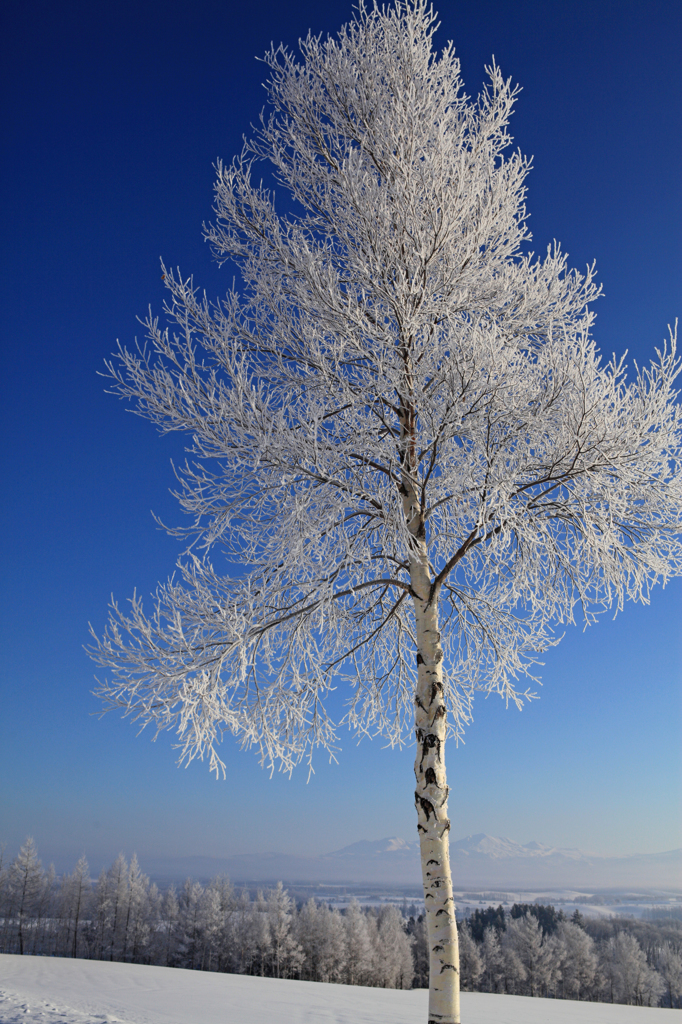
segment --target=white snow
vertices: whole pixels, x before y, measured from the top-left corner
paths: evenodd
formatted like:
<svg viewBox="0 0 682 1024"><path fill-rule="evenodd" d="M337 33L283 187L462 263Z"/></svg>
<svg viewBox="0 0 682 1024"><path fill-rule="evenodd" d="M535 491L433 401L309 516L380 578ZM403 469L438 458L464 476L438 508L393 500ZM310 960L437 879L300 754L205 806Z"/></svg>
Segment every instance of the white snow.
<svg viewBox="0 0 682 1024"><path fill-rule="evenodd" d="M421 989L408 992L198 972L160 967L0 954L0 1024L99 1024L104 1021L113 1024L426 1024L427 992ZM462 993L462 1024L654 1024L654 1020L680 1020L678 1011L473 993Z"/></svg>

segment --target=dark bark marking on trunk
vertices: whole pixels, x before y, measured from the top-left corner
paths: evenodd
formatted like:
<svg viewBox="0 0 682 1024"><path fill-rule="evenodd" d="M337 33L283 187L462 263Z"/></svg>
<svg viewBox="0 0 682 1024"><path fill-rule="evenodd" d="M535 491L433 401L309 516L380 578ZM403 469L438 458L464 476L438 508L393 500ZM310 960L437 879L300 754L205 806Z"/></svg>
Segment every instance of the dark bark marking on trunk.
<svg viewBox="0 0 682 1024"><path fill-rule="evenodd" d="M421 796L417 793L415 793L415 803L420 806L426 817L427 823L430 819L430 815L433 814L435 822L439 820L435 809L431 801Z"/></svg>
<svg viewBox="0 0 682 1024"><path fill-rule="evenodd" d="M442 690L442 683L436 682L432 684L431 691L430 704L434 703L433 702Z"/></svg>
<svg viewBox="0 0 682 1024"><path fill-rule="evenodd" d="M424 659L420 652L418 650L416 657L417 664L418 666L424 664Z"/></svg>
<svg viewBox="0 0 682 1024"><path fill-rule="evenodd" d="M428 756L429 750L436 749L436 757L439 762L441 759L441 740L437 735L433 734L422 735L422 755L420 763L420 771L422 768L424 758Z"/></svg>

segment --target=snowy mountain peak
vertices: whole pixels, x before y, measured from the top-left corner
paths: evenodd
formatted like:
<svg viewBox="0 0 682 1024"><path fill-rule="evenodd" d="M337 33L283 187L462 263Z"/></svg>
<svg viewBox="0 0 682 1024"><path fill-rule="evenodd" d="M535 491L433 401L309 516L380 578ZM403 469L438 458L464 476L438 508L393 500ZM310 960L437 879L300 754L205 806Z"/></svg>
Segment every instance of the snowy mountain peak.
<svg viewBox="0 0 682 1024"><path fill-rule="evenodd" d="M482 833L467 836L450 844L451 855L456 858L484 858L490 860L517 858L527 858L550 857L556 855L574 858L582 856L579 851L570 851L548 846L535 841L522 845L506 837L496 837ZM388 855L392 860L418 856L419 846L418 841L410 842L398 837L389 837L378 840L363 840L327 854L327 858L357 860L361 858L378 859Z"/></svg>
<svg viewBox="0 0 682 1024"><path fill-rule="evenodd" d="M327 854L328 858L356 859L361 858L377 858L387 855L406 855L412 858L418 851L418 842L409 843L400 837L388 837L383 839L373 841L363 840Z"/></svg>
<svg viewBox="0 0 682 1024"><path fill-rule="evenodd" d="M479 833L451 842L450 852L453 880L458 888L482 887L563 888L567 886L669 888L679 891L682 878L682 849L663 853L611 858L586 854L577 849L553 847L533 841L524 846L508 838ZM196 857L159 860L151 868L158 878L185 879L188 874L208 879L224 872L237 882L300 882L408 884L418 886L421 880L419 843L393 836L371 841L363 840L321 856L304 857L282 854L241 855L222 859Z"/></svg>
<svg viewBox="0 0 682 1024"><path fill-rule="evenodd" d="M472 855L484 856L492 858L528 856L527 850L519 844L508 838L488 836L485 832L465 837L451 844L451 850L463 856Z"/></svg>

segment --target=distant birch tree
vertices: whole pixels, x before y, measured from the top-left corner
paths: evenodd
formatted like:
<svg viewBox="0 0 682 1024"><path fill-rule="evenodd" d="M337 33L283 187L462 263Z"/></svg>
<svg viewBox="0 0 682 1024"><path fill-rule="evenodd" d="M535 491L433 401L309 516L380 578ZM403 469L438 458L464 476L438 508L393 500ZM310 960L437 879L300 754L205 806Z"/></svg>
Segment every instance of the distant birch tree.
<svg viewBox="0 0 682 1024"><path fill-rule="evenodd" d="M414 975L414 966L410 940L406 932L402 915L395 906L388 904L380 908L376 916L376 936L373 942L374 950L373 965L374 985L380 987L404 989L411 988Z"/></svg>
<svg viewBox="0 0 682 1024"><path fill-rule="evenodd" d="M670 1008L674 1007L682 992L682 956L668 942L663 945L658 952L657 964L667 995Z"/></svg>
<svg viewBox="0 0 682 1024"><path fill-rule="evenodd" d="M445 741L470 722L474 692L496 693L517 705L532 694L532 670L540 653L557 640L551 628L622 605L626 598L647 601L651 587L681 570L680 415L672 388L678 368L674 338L629 383L622 361L601 362L591 335L594 270L571 271L557 244L541 259L528 254L524 182L530 162L510 147L507 126L517 92L493 62L488 85L473 103L464 93L453 46L434 52L435 15L425 0L398 0L386 9L364 7L336 38L306 37L299 59L280 47L267 53L269 111L230 166L217 165L216 223L205 231L219 262L233 261L244 283L213 307L189 280L164 268L170 328L148 315L146 348L120 352L109 368L115 390L162 431L187 431L193 460L179 470L179 501L191 519L176 576L158 588L151 614L136 595L127 610L114 604L107 630L92 654L113 676L100 687L106 706L179 736L182 761L206 756L217 773L224 767L215 746L226 732L260 751L263 763L291 769L318 747L337 750L337 727L325 700L342 679L348 683L345 723L360 735L384 735L394 745L416 730L416 800L431 962L430 1021L459 1022L457 934L449 864ZM210 560L211 549L240 568L231 575ZM278 192L262 183L259 162L268 161Z"/></svg>
<svg viewBox="0 0 682 1024"><path fill-rule="evenodd" d="M50 943L53 936L54 924L49 915L53 907L56 885L56 872L52 863L44 875L41 889L36 906L36 919L32 954L34 955L41 949L50 948Z"/></svg>
<svg viewBox="0 0 682 1024"><path fill-rule="evenodd" d="M9 868L9 885L11 896L9 918L17 918L17 951L21 956L27 951L34 925L35 912L40 903L45 881L45 875L32 837L28 837Z"/></svg>
<svg viewBox="0 0 682 1024"><path fill-rule="evenodd" d="M303 973L306 980L336 983L342 981L346 964L345 957L345 941L344 920L337 909L333 909L310 898L296 917L296 937L305 957L303 968Z"/></svg>
<svg viewBox="0 0 682 1024"><path fill-rule="evenodd" d="M357 900L353 897L345 911L343 922L345 933L345 945L344 956L345 966L344 983L351 985L366 985L371 984L373 977L373 957L372 945L368 927L368 919L361 909Z"/></svg>
<svg viewBox="0 0 682 1024"><path fill-rule="evenodd" d="M483 962L478 948L471 935L467 922L463 920L458 927L460 975L460 986L466 991L475 991L483 971Z"/></svg>
<svg viewBox="0 0 682 1024"><path fill-rule="evenodd" d="M127 917L128 899L128 878L129 868L123 853L120 853L108 871L106 882L108 899L107 914L109 953L109 960L113 962L119 958L124 945L122 933L123 929L123 924Z"/></svg>
<svg viewBox="0 0 682 1024"><path fill-rule="evenodd" d="M487 927L484 933L482 951L485 984L484 991L498 993L506 977L504 954L500 943L498 929L491 927Z"/></svg>
<svg viewBox="0 0 682 1024"><path fill-rule="evenodd" d="M79 952L79 944L84 921L90 908L92 889L89 866L84 854L79 860L74 871L63 880L60 893L61 915L65 928L65 954L77 959Z"/></svg>
<svg viewBox="0 0 682 1024"><path fill-rule="evenodd" d="M597 966L597 959L592 938L574 922L562 921L557 928L560 945L558 958L561 981L561 996L580 1000L582 993L589 989L594 980Z"/></svg>

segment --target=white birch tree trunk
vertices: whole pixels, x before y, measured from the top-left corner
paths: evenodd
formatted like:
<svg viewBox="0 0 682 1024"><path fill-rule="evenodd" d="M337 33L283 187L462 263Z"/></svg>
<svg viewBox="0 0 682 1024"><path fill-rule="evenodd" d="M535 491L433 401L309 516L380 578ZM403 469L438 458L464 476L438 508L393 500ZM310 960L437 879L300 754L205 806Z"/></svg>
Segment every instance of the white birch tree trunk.
<svg viewBox="0 0 682 1024"><path fill-rule="evenodd" d="M444 760L447 729L447 713L443 690L443 653L438 618L439 585L431 579L423 508L418 486L416 422L412 357L408 347L403 347L407 401L401 400L401 489L405 521L412 539L410 562L410 584L415 613L418 676L415 696L416 776L415 803L417 811L429 959L429 1001L428 1024L460 1024L460 990L459 945L449 857L448 790Z"/></svg>
<svg viewBox="0 0 682 1024"><path fill-rule="evenodd" d="M416 743L415 771L416 781L415 800L417 811L429 954L429 1024L460 1024L460 987L458 938L449 857L449 835L450 825L447 806L448 790L445 767L446 709L443 696L442 667L443 656L438 625L437 597L431 595L431 583L423 561L413 565L411 573L416 617L418 677L417 692L415 696L415 721Z"/></svg>

